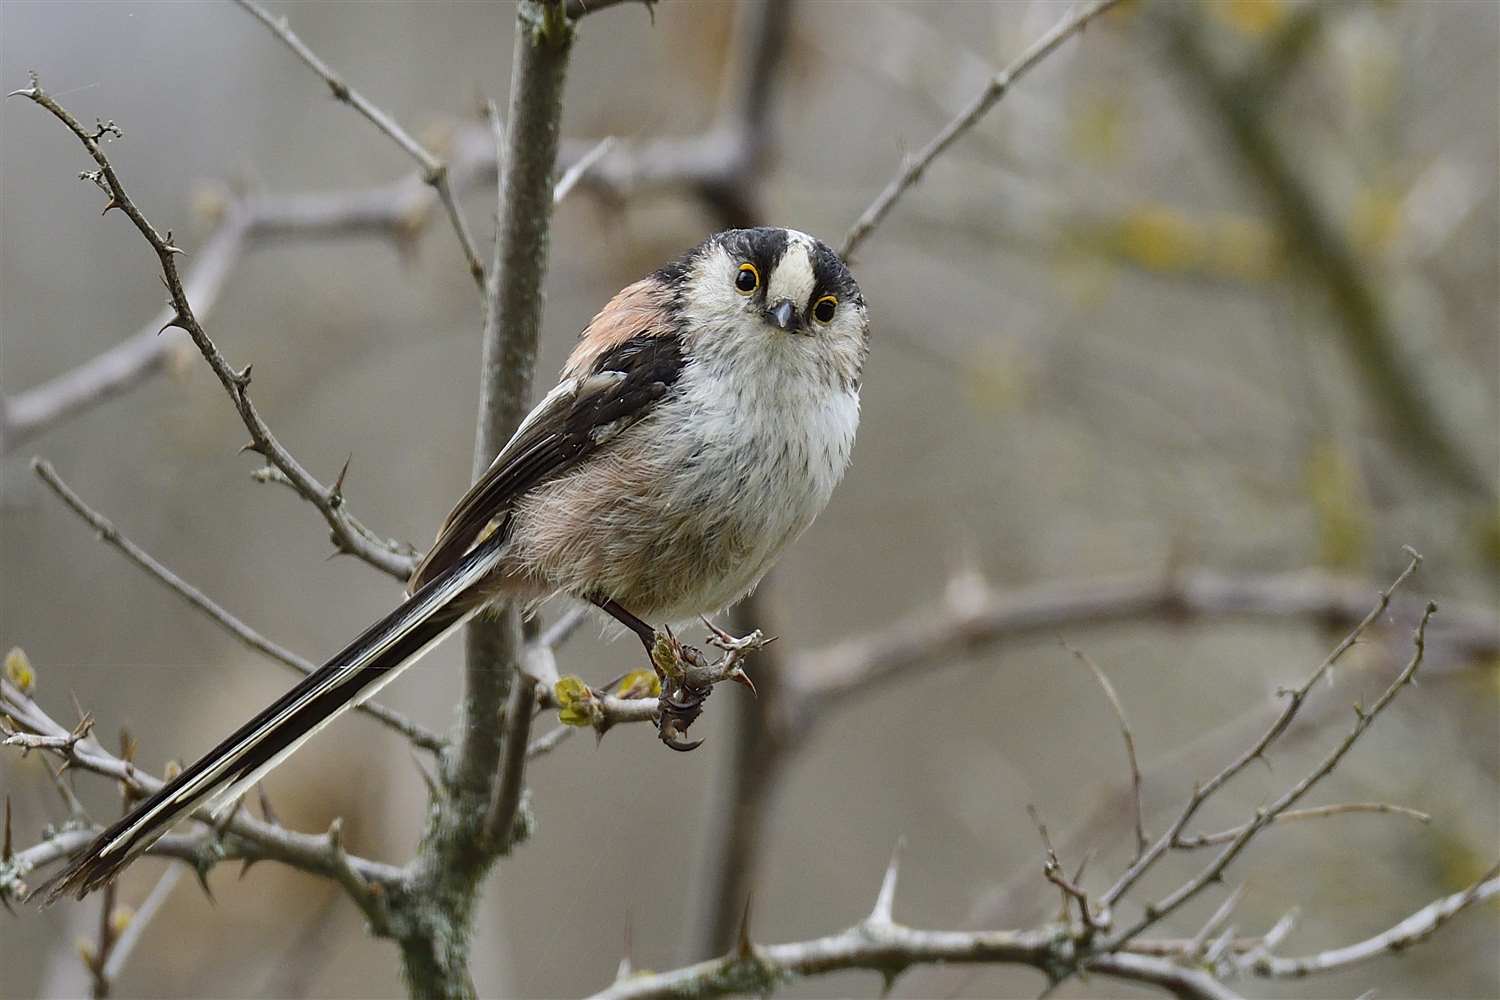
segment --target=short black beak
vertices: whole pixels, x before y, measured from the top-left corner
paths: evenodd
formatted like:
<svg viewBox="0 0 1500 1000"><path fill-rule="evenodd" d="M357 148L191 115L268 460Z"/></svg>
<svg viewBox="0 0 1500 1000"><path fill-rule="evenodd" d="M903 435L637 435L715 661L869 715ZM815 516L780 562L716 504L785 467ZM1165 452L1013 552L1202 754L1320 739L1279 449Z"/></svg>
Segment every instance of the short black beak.
<svg viewBox="0 0 1500 1000"><path fill-rule="evenodd" d="M782 300L767 311L767 317L777 327L785 331L800 332L800 322L794 304L789 300Z"/></svg>

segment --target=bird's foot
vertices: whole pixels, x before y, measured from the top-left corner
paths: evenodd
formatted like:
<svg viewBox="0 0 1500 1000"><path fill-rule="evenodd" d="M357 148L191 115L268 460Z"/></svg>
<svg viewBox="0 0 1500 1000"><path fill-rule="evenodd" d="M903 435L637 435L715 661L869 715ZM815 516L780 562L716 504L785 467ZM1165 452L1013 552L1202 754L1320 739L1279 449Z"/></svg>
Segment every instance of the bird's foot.
<svg viewBox="0 0 1500 1000"><path fill-rule="evenodd" d="M655 722L661 739L671 749L684 752L696 749L703 740L686 740L686 731L702 712L704 703L715 684L728 679L742 684L755 693L755 686L740 664L747 655L772 641L756 630L744 637L733 636L703 619L710 633L707 643L723 651L723 656L710 662L700 649L683 644L667 627L657 631L651 650L651 661L662 683Z"/></svg>

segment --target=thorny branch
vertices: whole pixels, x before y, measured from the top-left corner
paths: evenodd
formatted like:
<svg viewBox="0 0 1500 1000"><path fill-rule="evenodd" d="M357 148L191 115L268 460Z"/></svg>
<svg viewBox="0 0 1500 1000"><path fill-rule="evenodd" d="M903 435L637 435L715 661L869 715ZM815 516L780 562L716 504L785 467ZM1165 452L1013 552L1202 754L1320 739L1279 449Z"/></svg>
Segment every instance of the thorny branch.
<svg viewBox="0 0 1500 1000"><path fill-rule="evenodd" d="M558 201L576 185L615 202L657 191L688 191L701 200L724 225L743 225L748 218L743 191L765 164L770 128L768 99L774 79L774 66L758 55L750 63L748 76L736 92L745 113L727 114L723 122L699 136L652 140L639 143L562 141L558 165L568 167L555 191ZM387 239L408 251L425 226L439 197L421 171L396 181L368 188L312 194L226 196L215 232L194 255L195 261L182 282L199 322L208 316L229 276L245 252L267 244L287 241L371 237ZM65 373L0 401L0 455L10 451L60 422L133 388L165 368L179 341L163 331L178 312L170 305L135 334ZM445 163L446 183L456 196L497 180L498 162L489 126L464 126L454 131ZM773 51L786 18L777 16L788 0L770 0L753 5L755 53Z"/></svg>
<svg viewBox="0 0 1500 1000"><path fill-rule="evenodd" d="M1285 705L1270 726L1254 744L1206 782L1196 787L1182 811L1166 832L1126 870L1102 898L1104 906L1111 906L1136 884L1175 843L1206 800L1222 786L1256 760L1262 759L1266 751L1289 726L1314 686L1358 640L1363 633L1385 613L1396 590L1415 572L1421 561L1420 555L1408 548L1409 563L1391 585L1380 592L1376 605L1316 668L1300 686L1287 692ZM1418 637L1423 638L1433 607L1429 604L1422 617ZM1412 668L1420 663L1420 646Z"/></svg>
<svg viewBox="0 0 1500 1000"><path fill-rule="evenodd" d="M252 0L235 0L238 4L262 23L327 84L334 97L357 111L421 165L424 181L434 189L448 214L463 251L470 274L482 290L486 278L472 236L455 199L448 173L448 166L407 133L392 117L351 87L292 31L286 18L275 18Z"/></svg>
<svg viewBox="0 0 1500 1000"><path fill-rule="evenodd" d="M1101 939L1114 923L1110 908L1166 848L1190 846L1177 838L1183 819L1132 866L1096 909L1076 880L1063 876L1049 838L1038 822L1047 851L1045 874L1079 905L1083 919L1014 932L921 932L891 922L896 860L888 870L870 918L841 934L790 944L757 946L743 928L739 945L726 956L668 972L623 976L598 997L705 997L744 992L768 992L794 978L860 967L881 973L888 987L904 970L916 965L946 963L1000 963L1029 965L1046 975L1052 986L1080 971L1154 984L1182 997L1229 998L1237 995L1222 981L1244 973L1267 977L1300 976L1336 968L1400 949L1425 938L1458 912L1500 893L1500 865L1464 891L1431 903L1386 932L1358 944L1299 959L1280 959L1273 954L1290 928L1290 919L1280 921L1260 938L1242 939L1225 929L1240 892L1231 893L1194 937L1186 940L1146 940L1140 935L1220 878L1227 865L1264 829L1278 819L1307 818L1364 810L1365 804L1323 807L1292 813L1289 808L1332 771L1401 689L1410 684L1424 657L1426 627L1436 607L1429 602L1414 634L1412 658L1369 709L1357 706L1355 727L1313 769L1231 835L1230 845L1205 868L1158 902L1148 905L1140 921ZM1314 672L1307 684L1287 693L1298 706L1311 687L1390 604L1392 593L1414 571L1421 558L1409 550L1412 561L1392 585L1380 594L1375 608ZM1192 794L1187 817L1202 803L1205 788L1218 789L1235 772L1242 757ZM1284 713L1249 753L1262 753L1291 721ZM1375 805L1370 811L1411 812Z"/></svg>
<svg viewBox="0 0 1500 1000"><path fill-rule="evenodd" d="M31 87L9 94L28 98L59 119L82 143L100 169L87 175L110 194L104 212L114 209L123 211L157 254L173 311L167 325L180 327L187 332L224 387L252 438L245 448L257 452L284 476L288 484L318 509L330 527L338 550L353 554L402 581L409 575L415 561L408 549L377 537L350 514L340 488L324 486L283 447L266 425L249 397L250 367L233 369L199 322L189 302L175 259L183 251L171 242L171 232L162 235L132 202L102 149L97 133L91 133L71 114L44 92L34 74Z"/></svg>
<svg viewBox="0 0 1500 1000"><path fill-rule="evenodd" d="M378 929L384 919L384 896L402 885L405 875L399 868L330 850L330 838L297 832L264 820L257 820L241 809L234 809L225 818L216 818L204 809L193 814L204 828L189 834L170 834L154 844L151 853L188 862L203 883L208 871L220 861L238 859L248 862L274 860L302 870L339 880L349 889L352 885L344 873L355 872L366 890L350 894ZM18 730L0 744L42 749L59 757L65 765L116 780L134 797L146 797L160 788L163 782L137 766L106 751L82 726L69 730L53 720L34 700L8 679L0 678L0 717ZM83 848L100 830L80 815L73 815L66 829L31 849L15 852L9 863L0 863L0 898L26 895L25 876L33 870L65 859Z"/></svg>

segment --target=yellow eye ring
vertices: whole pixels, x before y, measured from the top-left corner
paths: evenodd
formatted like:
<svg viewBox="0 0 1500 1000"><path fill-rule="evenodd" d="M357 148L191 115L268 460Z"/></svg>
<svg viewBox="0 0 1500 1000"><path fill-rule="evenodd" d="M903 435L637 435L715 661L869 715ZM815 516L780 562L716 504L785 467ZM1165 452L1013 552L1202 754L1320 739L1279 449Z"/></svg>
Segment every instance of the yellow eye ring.
<svg viewBox="0 0 1500 1000"><path fill-rule="evenodd" d="M736 290L743 295L749 295L756 291L760 284L760 276L757 268L752 263L747 262L740 264L735 280Z"/></svg>
<svg viewBox="0 0 1500 1000"><path fill-rule="evenodd" d="M831 322L834 317L838 301L836 296L829 294L819 298L813 306L813 317L819 322L825 324Z"/></svg>

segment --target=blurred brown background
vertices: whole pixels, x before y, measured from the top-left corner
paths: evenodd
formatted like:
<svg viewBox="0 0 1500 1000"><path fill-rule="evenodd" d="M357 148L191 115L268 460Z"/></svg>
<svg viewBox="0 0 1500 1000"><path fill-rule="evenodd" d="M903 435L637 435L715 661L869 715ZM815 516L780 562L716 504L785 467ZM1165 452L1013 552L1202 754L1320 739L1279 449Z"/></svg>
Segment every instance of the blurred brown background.
<svg viewBox="0 0 1500 1000"><path fill-rule="evenodd" d="M1188 565L1243 572L1318 567L1388 583L1409 543L1428 557L1411 591L1494 610L1500 542L1493 501L1453 485L1407 450L1365 385L1316 274L1285 250L1286 227L1144 13L1112 13L1050 59L932 169L863 248L855 265L876 322L856 463L828 511L776 570L765 607L788 651L807 651L933 604L954 574L976 569L1000 587ZM40 673L40 700L65 721L73 694L108 735L128 724L147 767L195 755L288 683L98 542L31 477L26 461L38 453L135 540L265 633L308 656L323 656L398 598L393 582L329 551L322 521L287 490L252 483L237 416L198 357L0 458L0 646L23 645ZM1316 23L1262 111L1401 335L1402 368L1492 490L1497 464L1497 169L1500 8L1490 3L1255 4L1225 0L1197 10L1226 68L1261 59L1297 16ZM913 677L829 716L776 788L754 911L758 936L784 941L843 928L868 909L893 842L909 838L896 916L916 926L964 926L988 892L1028 865L1037 877L988 924L1025 927L1055 906L1025 804L1065 831L1125 779L1115 722L1089 675L1049 638ZM412 254L375 240L267 247L241 261L207 327L234 363L255 363L254 399L283 442L327 482L352 452L347 494L364 522L420 545L467 481L477 389L478 302L451 233L435 218ZM281 193L381 184L411 171L400 151L327 93L259 24L226 3L24 3L0 2L0 88L24 87L29 68L82 119L115 118L126 133L109 151L138 204L192 250L223 184ZM478 931L474 974L485 995L580 995L610 981L629 925L637 965L660 969L694 958L704 837L723 774L737 689L712 699L699 754L664 753L647 727L573 740L530 771L538 835L497 870ZM1384 799L1432 813L1432 826L1358 815L1270 831L1229 873L1249 886L1236 923L1253 933L1300 904L1292 954L1359 939L1474 878L1494 860L1500 816L1497 665L1460 664L1402 698L1317 800ZM835 242L901 162L1064 8L1050 3L798 2L762 197L771 219ZM35 107L0 105L0 389L13 394L81 362L139 328L162 303L153 258L136 233L75 175L89 164L74 140ZM396 954L327 883L263 863L238 883L229 865L212 874L216 906L184 880L131 961L118 992L175 996L399 996ZM1147 765L1250 710L1311 669L1338 636L1302 623L1218 624L1070 632L1117 684ZM374 101L433 140L508 82L513 9L507 4L280 4L303 39ZM735 49L734 4L665 2L654 16L630 4L584 20L568 82L565 135L635 140L707 127ZM268 782L284 822L317 831L341 814L351 850L400 862L419 833L425 789L402 743L364 718L345 718ZM712 220L691 198L660 194L615 206L579 192L556 215L540 382L551 378L576 332L613 291L704 236ZM1309 982L1238 984L1254 996L1496 996L1500 911L1491 903L1408 954ZM94 904L25 911L0 931L0 994L77 996L87 985L72 942L96 920ZM448 644L386 692L383 700L441 729L458 690L458 645ZM1234 825L1344 731L1338 712L1326 733L1243 777L1204 827ZM23 843L62 813L38 758L3 754L0 775ZM1034 972L996 968L973 975L913 973L897 995L1033 996L1044 984ZM1405 652L1400 639L1358 648L1325 698L1373 698ZM1242 746L1207 742L1146 793L1153 831L1190 787ZM631 664L636 649L585 633L563 649L560 667L600 683ZM879 977L851 974L792 986L789 995L875 995ZM1099 879L1129 857L1125 815L1092 840ZM487 244L494 197L483 189L464 199L469 221ZM99 817L115 809L113 790L84 775L78 790ZM139 900L161 867L145 861L126 878L121 898ZM1122 985L1072 981L1062 996L1124 993ZM1191 935L1201 906L1170 928Z"/></svg>

